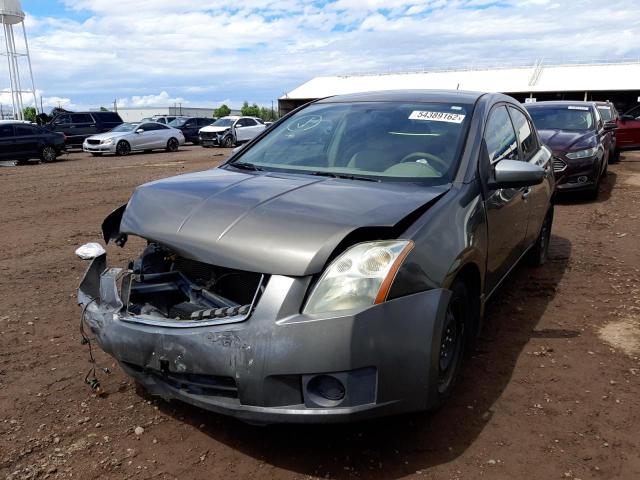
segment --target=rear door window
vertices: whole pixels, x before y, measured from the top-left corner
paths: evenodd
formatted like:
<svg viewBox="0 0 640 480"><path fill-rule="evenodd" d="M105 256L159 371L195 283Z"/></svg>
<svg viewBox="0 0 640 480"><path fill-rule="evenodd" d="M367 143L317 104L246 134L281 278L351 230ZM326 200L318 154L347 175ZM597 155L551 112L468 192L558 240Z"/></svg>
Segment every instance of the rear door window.
<svg viewBox="0 0 640 480"><path fill-rule="evenodd" d="M529 160L534 155L538 148L538 144L531 124L526 116L518 109L511 107L508 109L511 113L513 121L522 150L523 156L525 160Z"/></svg>

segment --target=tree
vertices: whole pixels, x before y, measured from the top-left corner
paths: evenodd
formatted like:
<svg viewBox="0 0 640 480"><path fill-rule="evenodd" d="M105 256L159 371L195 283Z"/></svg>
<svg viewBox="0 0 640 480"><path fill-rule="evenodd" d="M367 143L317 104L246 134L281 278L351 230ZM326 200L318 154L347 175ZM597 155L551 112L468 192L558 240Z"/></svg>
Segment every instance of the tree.
<svg viewBox="0 0 640 480"><path fill-rule="evenodd" d="M254 103L250 106L247 101L245 101L241 109L241 113L243 116L247 116L260 117L260 112L261 114L260 107L255 103Z"/></svg>
<svg viewBox="0 0 640 480"><path fill-rule="evenodd" d="M101 112L108 112L109 110L103 106L101 106L100 109Z"/></svg>
<svg viewBox="0 0 640 480"><path fill-rule="evenodd" d="M225 103L218 108L214 110L213 116L217 118L221 118L230 115L231 111L231 110Z"/></svg>
<svg viewBox="0 0 640 480"><path fill-rule="evenodd" d="M23 115L25 120L32 122L36 122L37 113L36 109L33 107L25 107L23 110Z"/></svg>

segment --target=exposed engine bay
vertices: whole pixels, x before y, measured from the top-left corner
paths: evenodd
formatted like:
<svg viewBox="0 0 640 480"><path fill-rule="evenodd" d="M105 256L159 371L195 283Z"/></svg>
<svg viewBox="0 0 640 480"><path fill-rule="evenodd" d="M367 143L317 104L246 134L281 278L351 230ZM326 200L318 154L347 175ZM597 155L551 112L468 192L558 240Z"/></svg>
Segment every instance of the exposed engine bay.
<svg viewBox="0 0 640 480"><path fill-rule="evenodd" d="M129 271L122 279L122 300L133 319L142 323L172 322L215 322L238 321L249 315L266 284L266 275L214 266L179 256L164 246L154 243L150 243L139 258L129 264Z"/></svg>

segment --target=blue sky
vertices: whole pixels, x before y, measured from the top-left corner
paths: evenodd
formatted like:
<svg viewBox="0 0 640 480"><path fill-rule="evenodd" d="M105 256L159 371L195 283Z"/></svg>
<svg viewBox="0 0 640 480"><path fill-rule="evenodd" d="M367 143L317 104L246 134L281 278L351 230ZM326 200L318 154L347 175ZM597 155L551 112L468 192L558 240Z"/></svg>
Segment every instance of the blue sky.
<svg viewBox="0 0 640 480"><path fill-rule="evenodd" d="M419 67L466 66L479 63L492 64L552 59L640 57L640 3L636 0L499 0L245 0L226 2L213 0L23 0L37 85L48 106L62 105L73 109L112 104L115 99L121 106L157 106L178 103L195 106L216 106L224 102L236 107L245 100L265 105L316 75L406 70ZM0 90L8 86L5 69L0 64ZM0 92L0 103L8 103L7 94Z"/></svg>

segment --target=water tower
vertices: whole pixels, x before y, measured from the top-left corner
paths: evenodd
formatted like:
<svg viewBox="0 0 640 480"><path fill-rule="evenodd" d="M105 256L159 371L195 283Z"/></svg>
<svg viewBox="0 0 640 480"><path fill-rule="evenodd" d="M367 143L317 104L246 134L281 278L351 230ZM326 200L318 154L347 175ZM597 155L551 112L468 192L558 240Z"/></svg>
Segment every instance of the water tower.
<svg viewBox="0 0 640 480"><path fill-rule="evenodd" d="M13 115L15 119L24 120L23 108L24 109L22 94L28 94L33 95L34 101L34 107L38 110L35 87L26 32L24 23L25 15L23 11L19 0L0 0L0 22L3 26L5 45L5 52L0 52L1 55L6 55L9 71L10 88L12 101ZM16 41L14 33L14 26L21 25L24 39L24 51L19 51L16 47ZM21 67L24 67L25 59L28 69L31 89L27 89L23 88L23 80L20 74Z"/></svg>

